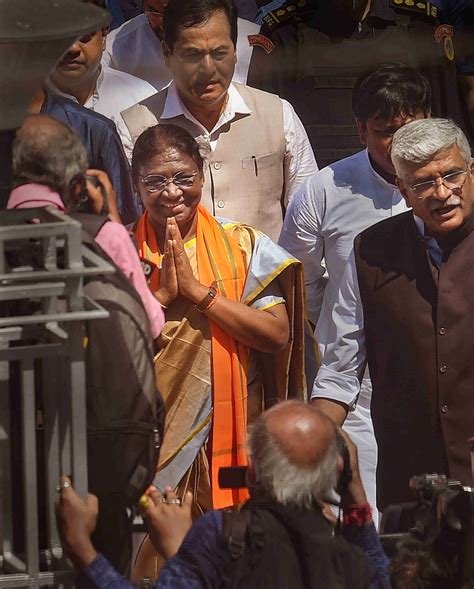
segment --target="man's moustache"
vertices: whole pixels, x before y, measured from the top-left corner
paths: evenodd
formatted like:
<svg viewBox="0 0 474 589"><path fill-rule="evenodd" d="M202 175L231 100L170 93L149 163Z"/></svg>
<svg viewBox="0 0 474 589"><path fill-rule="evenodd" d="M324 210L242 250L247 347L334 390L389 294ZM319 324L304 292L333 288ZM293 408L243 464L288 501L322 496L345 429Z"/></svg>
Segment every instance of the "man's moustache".
<svg viewBox="0 0 474 589"><path fill-rule="evenodd" d="M449 199L441 203L437 203L433 204L432 209L430 210L435 211L442 208L450 206L457 206L461 204L461 200L460 197L456 196L451 196Z"/></svg>

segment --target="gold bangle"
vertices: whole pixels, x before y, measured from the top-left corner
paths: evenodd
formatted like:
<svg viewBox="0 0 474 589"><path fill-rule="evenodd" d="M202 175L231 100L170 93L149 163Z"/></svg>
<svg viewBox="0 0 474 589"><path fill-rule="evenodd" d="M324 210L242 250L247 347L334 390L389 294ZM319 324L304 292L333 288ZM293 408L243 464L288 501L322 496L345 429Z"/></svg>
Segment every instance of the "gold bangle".
<svg viewBox="0 0 474 589"><path fill-rule="evenodd" d="M216 281L213 281L209 288L209 290L207 294L199 303L195 304L195 308L202 313L212 306L214 304L217 297L218 296L217 283Z"/></svg>

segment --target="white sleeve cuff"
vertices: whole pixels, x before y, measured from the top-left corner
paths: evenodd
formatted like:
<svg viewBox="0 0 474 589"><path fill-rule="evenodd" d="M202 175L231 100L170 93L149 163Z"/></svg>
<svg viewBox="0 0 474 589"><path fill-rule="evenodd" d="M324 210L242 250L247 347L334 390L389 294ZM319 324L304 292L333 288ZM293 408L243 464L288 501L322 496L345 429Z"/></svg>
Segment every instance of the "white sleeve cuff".
<svg viewBox="0 0 474 589"><path fill-rule="evenodd" d="M311 395L311 399L320 398L325 398L340 402L346 405L350 411L355 410L360 390L360 383L357 377L347 375L333 370L323 365L320 368L316 377Z"/></svg>

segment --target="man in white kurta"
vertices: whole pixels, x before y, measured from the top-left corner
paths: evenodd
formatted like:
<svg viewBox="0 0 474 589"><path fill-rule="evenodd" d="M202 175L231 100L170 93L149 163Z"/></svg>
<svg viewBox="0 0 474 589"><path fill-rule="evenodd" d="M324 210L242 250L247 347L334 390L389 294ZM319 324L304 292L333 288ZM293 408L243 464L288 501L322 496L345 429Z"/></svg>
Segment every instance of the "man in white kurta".
<svg viewBox="0 0 474 589"><path fill-rule="evenodd" d="M315 331L322 357L334 334L332 313L339 287L356 235L368 227L382 220L405 211L406 204L395 184L395 174L389 155L391 136L395 129L415 118L420 118L429 112L429 90L426 80L409 67L388 65L362 75L355 86L354 109L361 139L367 149L326 167L307 181L294 197L288 209L279 243L304 263L309 319L316 327ZM370 414L371 384L368 372L363 377L358 398L342 394L338 388L333 392L329 383L321 395L316 380L311 399L345 428L358 447L362 479L376 518L376 482L377 448ZM410 91L400 92L401 102L387 109L383 92L405 87ZM413 100L413 87L418 100ZM358 103L364 105L359 112ZM378 117L379 112L387 116Z"/></svg>

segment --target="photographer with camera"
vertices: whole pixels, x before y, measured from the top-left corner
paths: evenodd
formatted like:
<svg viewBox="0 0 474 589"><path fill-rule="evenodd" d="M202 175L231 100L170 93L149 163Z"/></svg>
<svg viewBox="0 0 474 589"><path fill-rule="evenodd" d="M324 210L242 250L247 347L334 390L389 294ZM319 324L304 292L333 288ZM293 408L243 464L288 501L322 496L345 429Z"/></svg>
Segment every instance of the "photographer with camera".
<svg viewBox="0 0 474 589"><path fill-rule="evenodd" d="M164 318L161 306L148 288L136 250L126 230L121 223L116 203L115 192L106 173L102 171L89 169L86 151L79 137L69 126L47 115L31 115L26 117L16 136L13 151L13 188L7 204L8 209L53 206L65 212L86 212L104 216L104 222L93 239L110 257L130 281L139 295L146 310L150 323L153 338L158 337L164 322Z"/></svg>
<svg viewBox="0 0 474 589"><path fill-rule="evenodd" d="M87 460L89 487L99 498L101 510L93 540L122 573L128 571L132 550L131 525L135 508L140 497L152 480L163 434L164 405L155 383L153 364L153 341L160 333L164 320L161 306L149 289L136 251L127 231L119 221L114 191L106 173L89 169L86 151L79 138L69 126L46 115L27 116L18 132L13 144L12 189L7 205L8 209L46 207L51 206L70 214L82 226L82 244L108 263L111 271L88 277L83 282L83 294L100 305L107 313L107 317L84 325L84 352L87 405ZM37 301L33 297L25 310L30 315L36 312ZM28 247L33 253L41 244L31 242ZM38 394L39 400L45 392L44 387ZM28 253L21 252L28 264ZM7 312L12 308L7 304Z"/></svg>
<svg viewBox="0 0 474 589"><path fill-rule="evenodd" d="M248 442L250 462L247 478L251 499L236 510L212 510L191 525L192 496L188 492L181 502L170 488L163 495L155 488L149 488L143 510L155 547L167 561L155 586L160 589L175 587L198 588L208 587L313 588L388 586L387 560L380 546L358 470L356 447L345 437L349 449L342 451L338 430L330 419L317 409L297 401L287 401L278 404L262 414L251 428ZM118 575L104 558L94 549L90 539L97 515L97 505L92 495L84 503L71 488L67 478L63 478L64 486L57 504L57 519L64 546L76 569L82 573L78 583L93 583L96 587L130 588L130 583ZM323 502L332 496L339 479L339 490L345 493L343 534L349 541L334 533L332 514L327 518L328 506Z"/></svg>

